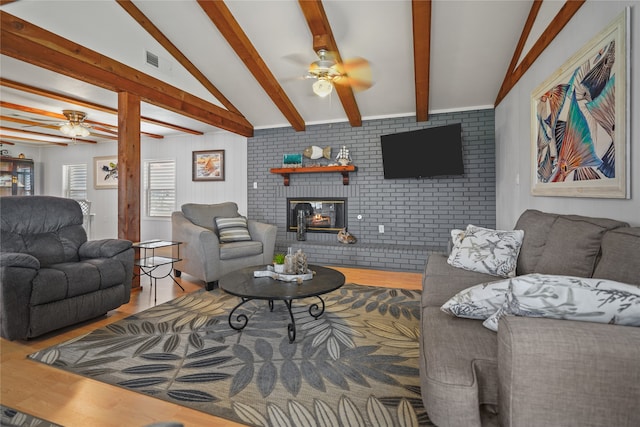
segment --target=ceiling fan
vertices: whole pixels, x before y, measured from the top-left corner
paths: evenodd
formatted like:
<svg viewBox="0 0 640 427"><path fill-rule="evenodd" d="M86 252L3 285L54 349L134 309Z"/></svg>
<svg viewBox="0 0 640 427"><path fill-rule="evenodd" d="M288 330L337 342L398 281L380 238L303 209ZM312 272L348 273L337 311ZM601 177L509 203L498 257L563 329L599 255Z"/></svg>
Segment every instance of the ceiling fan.
<svg viewBox="0 0 640 427"><path fill-rule="evenodd" d="M90 135L90 130L91 126L83 121L86 119L86 113L74 110L63 110L62 113L67 118L67 122L62 124L58 129L64 134L71 137L86 137Z"/></svg>
<svg viewBox="0 0 640 427"><path fill-rule="evenodd" d="M89 136L92 126L84 121L88 115L84 112L73 110L63 110L62 112L67 121L54 120L39 120L32 117L14 113L7 116L2 116L2 120L6 120L11 122L15 122L24 125L22 128L37 127L41 127L58 130L64 134L72 138ZM41 114L50 116L54 114L42 110L30 109L26 109L27 112L35 114Z"/></svg>
<svg viewBox="0 0 640 427"><path fill-rule="evenodd" d="M351 86L353 90L358 91L366 90L372 86L371 68L368 61L363 58L352 58L339 63L334 59L332 53L325 49L319 49L317 52L319 59L310 64L307 74L305 77L309 79L316 79L312 87L315 94L321 97L325 97L331 93L334 84Z"/></svg>

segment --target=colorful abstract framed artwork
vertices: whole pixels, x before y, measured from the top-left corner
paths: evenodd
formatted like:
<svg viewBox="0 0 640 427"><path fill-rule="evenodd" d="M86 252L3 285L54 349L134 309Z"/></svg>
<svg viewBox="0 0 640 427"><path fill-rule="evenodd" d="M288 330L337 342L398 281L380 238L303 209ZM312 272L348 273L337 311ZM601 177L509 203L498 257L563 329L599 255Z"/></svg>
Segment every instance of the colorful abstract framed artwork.
<svg viewBox="0 0 640 427"><path fill-rule="evenodd" d="M110 189L118 187L118 160L117 156L105 156L101 157L94 157L94 185L95 189Z"/></svg>
<svg viewBox="0 0 640 427"><path fill-rule="evenodd" d="M629 136L630 110L628 102L629 50L629 8L587 44L550 77L531 93L531 118L532 195L540 196L589 197L600 198L630 198Z"/></svg>
<svg viewBox="0 0 640 427"><path fill-rule="evenodd" d="M205 151L193 151L192 166L192 181L225 181L225 150L207 150Z"/></svg>

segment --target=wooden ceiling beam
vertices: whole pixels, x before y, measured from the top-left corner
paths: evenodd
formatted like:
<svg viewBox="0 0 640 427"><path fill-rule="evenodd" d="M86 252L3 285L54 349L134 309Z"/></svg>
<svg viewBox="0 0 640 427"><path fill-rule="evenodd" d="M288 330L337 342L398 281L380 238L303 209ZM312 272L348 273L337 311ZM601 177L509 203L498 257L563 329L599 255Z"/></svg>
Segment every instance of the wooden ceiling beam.
<svg viewBox="0 0 640 427"><path fill-rule="evenodd" d="M111 114L118 115L117 109L91 102L50 91L0 77L0 86L4 86L10 88L44 97L64 102L72 103L83 107ZM155 119L149 118L142 116L141 121L158 126L179 131L185 133L196 135L203 135L203 132L187 128L177 125L160 121ZM147 135L156 138L163 138L163 135L151 134Z"/></svg>
<svg viewBox="0 0 640 427"><path fill-rule="evenodd" d="M327 17L321 1L319 0L299 0L299 4L304 15L312 35L315 52L323 48L332 52L336 61L341 64L342 60ZM353 90L350 85L333 85L338 95L351 126L358 127L362 125L362 119L355 97Z"/></svg>
<svg viewBox="0 0 640 427"><path fill-rule="evenodd" d="M279 83L248 38L223 1L197 0L200 6L217 28L260 85L296 131L305 131L305 122Z"/></svg>
<svg viewBox="0 0 640 427"><path fill-rule="evenodd" d="M510 63L494 104L497 105L501 101L511 88L510 85L511 78L516 67L532 28L534 24L543 0L534 0L529 13Z"/></svg>
<svg viewBox="0 0 640 427"><path fill-rule="evenodd" d="M5 12L0 10L0 53L25 62L116 92L124 91L140 96L143 101L208 124L247 137L253 136L253 126L241 115L224 109L112 59Z"/></svg>
<svg viewBox="0 0 640 427"><path fill-rule="evenodd" d="M431 10L432 4L431 0L412 0L412 7L413 38L414 58L414 70L415 86L416 108L416 121L428 121L429 95L430 73L430 51L431 29Z"/></svg>
<svg viewBox="0 0 640 427"><path fill-rule="evenodd" d="M0 107L9 109L28 113L41 116L50 117L57 120L67 120L65 116L60 113L51 112L44 110L39 109L32 107L25 106L4 101L0 101Z"/></svg>
<svg viewBox="0 0 640 427"><path fill-rule="evenodd" d="M0 139L10 139L18 141L34 143L45 144L63 146L69 146L67 145L69 144L65 143L46 141L35 139L22 137L7 135L0 134Z"/></svg>
<svg viewBox="0 0 640 427"><path fill-rule="evenodd" d="M159 43L188 71L219 101L229 110L241 115L241 113L182 52L159 30L143 12L134 5L131 0L115 0L125 11Z"/></svg>
<svg viewBox="0 0 640 427"><path fill-rule="evenodd" d="M538 0L535 0L530 11L529 16L526 22L519 42L517 46L509 69L497 96L494 107L499 105L499 104L545 49L562 30L584 3L587 0L566 0L565 3L517 67L510 72L512 64L514 68L521 53L518 49L522 50L541 4L537 4ZM538 2L542 4L542 0Z"/></svg>

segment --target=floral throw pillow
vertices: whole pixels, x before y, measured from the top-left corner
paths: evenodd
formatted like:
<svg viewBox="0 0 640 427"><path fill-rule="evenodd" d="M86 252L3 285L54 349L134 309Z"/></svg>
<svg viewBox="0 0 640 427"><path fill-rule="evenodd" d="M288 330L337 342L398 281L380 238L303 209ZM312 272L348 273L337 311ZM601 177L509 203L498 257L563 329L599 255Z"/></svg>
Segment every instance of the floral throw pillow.
<svg viewBox="0 0 640 427"><path fill-rule="evenodd" d="M633 326L640 326L640 287L604 279L537 274L532 274L510 279L503 306L482 324L492 330L497 331L499 319L505 315L562 319Z"/></svg>
<svg viewBox="0 0 640 427"><path fill-rule="evenodd" d="M509 280L502 280L476 285L461 291L446 302L441 306L441 310L446 313L459 317L482 320L486 319L492 315L503 306L506 299L506 295L509 285Z"/></svg>
<svg viewBox="0 0 640 427"><path fill-rule="evenodd" d="M524 230L505 231L488 229L469 224L464 231L456 230L451 231L453 247L448 259L449 264L458 268L504 277L515 277L518 257L524 236Z"/></svg>

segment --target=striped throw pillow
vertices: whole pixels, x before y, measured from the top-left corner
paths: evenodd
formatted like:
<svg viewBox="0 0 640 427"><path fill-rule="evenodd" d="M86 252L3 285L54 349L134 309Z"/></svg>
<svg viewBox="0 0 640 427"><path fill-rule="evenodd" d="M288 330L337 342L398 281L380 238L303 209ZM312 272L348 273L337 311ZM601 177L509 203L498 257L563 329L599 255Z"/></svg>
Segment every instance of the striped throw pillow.
<svg viewBox="0 0 640 427"><path fill-rule="evenodd" d="M251 237L248 231L247 224L247 218L240 216L231 218L216 217L215 220L218 231L219 237L221 243L228 243L242 241L250 241Z"/></svg>

